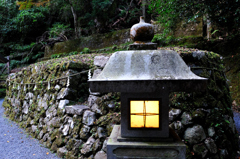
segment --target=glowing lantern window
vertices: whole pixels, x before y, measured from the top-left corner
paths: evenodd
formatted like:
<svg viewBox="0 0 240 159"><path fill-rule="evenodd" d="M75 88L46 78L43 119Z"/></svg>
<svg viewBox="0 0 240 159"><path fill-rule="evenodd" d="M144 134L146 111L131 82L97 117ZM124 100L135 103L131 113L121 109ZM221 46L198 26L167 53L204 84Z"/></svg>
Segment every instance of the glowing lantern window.
<svg viewBox="0 0 240 159"><path fill-rule="evenodd" d="M133 128L159 128L159 111L160 113L159 106L159 101L153 100L131 100L130 103L130 127Z"/></svg>

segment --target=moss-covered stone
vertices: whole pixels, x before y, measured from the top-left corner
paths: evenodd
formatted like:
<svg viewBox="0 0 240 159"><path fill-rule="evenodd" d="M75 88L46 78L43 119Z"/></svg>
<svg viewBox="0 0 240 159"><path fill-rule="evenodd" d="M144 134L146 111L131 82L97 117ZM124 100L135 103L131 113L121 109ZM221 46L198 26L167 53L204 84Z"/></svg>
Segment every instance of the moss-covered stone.
<svg viewBox="0 0 240 159"><path fill-rule="evenodd" d="M52 142L60 135L59 132L59 130L58 129L54 129L54 131L52 132L50 137Z"/></svg>
<svg viewBox="0 0 240 159"><path fill-rule="evenodd" d="M51 55L55 54L64 53L68 53L73 51L77 51L80 52L85 48L89 48L90 50L94 49L98 49L108 47L113 46L113 44L117 45L125 43L129 37L130 32L129 29L124 29L126 30L121 30L104 34L97 34L87 37L83 37L79 39L64 41L66 42L55 43L55 44L52 48L49 46L48 45L45 49L45 53L44 57L51 57Z"/></svg>

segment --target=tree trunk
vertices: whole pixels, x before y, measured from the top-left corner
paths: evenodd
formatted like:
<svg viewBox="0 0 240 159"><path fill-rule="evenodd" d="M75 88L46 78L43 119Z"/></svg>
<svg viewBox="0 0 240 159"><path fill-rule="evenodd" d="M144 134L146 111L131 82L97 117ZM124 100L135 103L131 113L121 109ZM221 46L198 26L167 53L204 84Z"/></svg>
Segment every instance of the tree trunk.
<svg viewBox="0 0 240 159"><path fill-rule="evenodd" d="M212 27L211 26L211 22L207 14L206 18L207 16L207 38L208 40L211 39L211 33Z"/></svg>
<svg viewBox="0 0 240 159"><path fill-rule="evenodd" d="M70 6L71 4L71 9L73 16L74 20L74 24L75 36L76 39L81 37L81 26L80 28L77 20L78 18L76 13L73 7L71 0L69 0Z"/></svg>

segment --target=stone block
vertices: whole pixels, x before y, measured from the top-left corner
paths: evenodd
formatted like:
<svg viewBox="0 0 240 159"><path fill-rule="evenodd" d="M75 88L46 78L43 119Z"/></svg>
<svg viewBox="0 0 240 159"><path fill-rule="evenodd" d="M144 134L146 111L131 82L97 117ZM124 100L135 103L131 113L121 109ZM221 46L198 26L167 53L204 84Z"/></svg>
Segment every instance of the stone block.
<svg viewBox="0 0 240 159"><path fill-rule="evenodd" d="M98 151L94 157L94 159L107 159L107 154L103 151L99 151L99 153Z"/></svg>
<svg viewBox="0 0 240 159"><path fill-rule="evenodd" d="M83 143L83 146L81 150L81 152L83 155L87 155L91 153L93 149L92 148L95 141L96 140L92 137L90 137L84 145Z"/></svg>
<svg viewBox="0 0 240 159"><path fill-rule="evenodd" d="M169 112L169 120L172 121L180 115L182 111L180 110L182 109L171 109Z"/></svg>
<svg viewBox="0 0 240 159"><path fill-rule="evenodd" d="M82 105L74 105L70 106L65 106L65 110L67 114L73 114L74 116L74 114L78 115L82 115L85 110L89 110L90 108L88 106Z"/></svg>
<svg viewBox="0 0 240 159"><path fill-rule="evenodd" d="M64 147L60 148L57 150L57 156L60 158L64 158L65 154L68 152L66 148Z"/></svg>
<svg viewBox="0 0 240 159"><path fill-rule="evenodd" d="M60 109L65 109L65 107L69 102L69 100L60 100L58 107Z"/></svg>
<svg viewBox="0 0 240 159"><path fill-rule="evenodd" d="M85 125L81 128L80 133L80 138L83 139L88 139L89 135L90 137L89 133L91 128L89 126Z"/></svg>
<svg viewBox="0 0 240 159"><path fill-rule="evenodd" d="M96 119L96 117L95 113L88 110L84 112L83 119L82 123L89 126L93 125Z"/></svg>
<svg viewBox="0 0 240 159"><path fill-rule="evenodd" d="M96 71L95 69L92 77L93 79L97 77L102 71L101 69L96 69Z"/></svg>
<svg viewBox="0 0 240 159"><path fill-rule="evenodd" d="M107 158L110 159L120 159L125 158L123 159L142 158L160 159L158 158L184 159L186 158L185 153L186 155L186 146L183 142L179 141L167 142L138 142L140 141L132 142L126 142L128 141L123 142L119 142L117 138L121 136L120 131L120 127L119 125L115 125L112 132L107 144Z"/></svg>
<svg viewBox="0 0 240 159"><path fill-rule="evenodd" d="M190 128L187 128L187 129L184 134L184 138L186 141L187 139L189 143L192 144L196 144L204 140L205 138L206 140L206 136L203 128L201 125L196 125Z"/></svg>
<svg viewBox="0 0 240 159"><path fill-rule="evenodd" d="M96 101L98 98L98 97L93 95L89 95L88 102L88 106L91 107L92 107L92 106Z"/></svg>
<svg viewBox="0 0 240 159"><path fill-rule="evenodd" d="M110 57L102 56L95 56L94 61L94 65L97 66L101 67L102 68L105 66L109 58Z"/></svg>
<svg viewBox="0 0 240 159"><path fill-rule="evenodd" d="M72 100L70 99L75 99L76 95L76 90L75 90L68 88L62 88L60 92L58 93L57 97L58 101L60 99L67 99Z"/></svg>

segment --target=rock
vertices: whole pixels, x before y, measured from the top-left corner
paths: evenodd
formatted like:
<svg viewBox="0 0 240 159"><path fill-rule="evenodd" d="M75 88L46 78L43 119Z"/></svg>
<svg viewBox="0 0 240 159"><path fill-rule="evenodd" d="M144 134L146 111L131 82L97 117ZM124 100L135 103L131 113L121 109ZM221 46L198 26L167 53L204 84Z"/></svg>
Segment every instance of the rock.
<svg viewBox="0 0 240 159"><path fill-rule="evenodd" d="M102 127L98 127L97 131L98 137L98 138L102 139L100 138L104 138L107 137L107 133L105 129Z"/></svg>
<svg viewBox="0 0 240 159"><path fill-rule="evenodd" d="M64 147L60 148L57 150L57 156L60 158L64 158L66 153L68 152L66 148Z"/></svg>
<svg viewBox="0 0 240 159"><path fill-rule="evenodd" d="M184 134L184 139L190 143L191 145L194 144L198 143L204 140L205 138L206 140L206 136L202 126L200 125L196 125L191 128L187 128L187 129Z"/></svg>
<svg viewBox="0 0 240 159"><path fill-rule="evenodd" d="M195 154L194 154L197 158L197 156L201 156L201 158L205 158L206 154L207 156L208 151L204 144L202 142L201 144L197 144L193 146L193 150Z"/></svg>
<svg viewBox="0 0 240 159"><path fill-rule="evenodd" d="M223 159L228 159L230 157L228 155L228 151L225 149L220 149L220 158Z"/></svg>
<svg viewBox="0 0 240 159"><path fill-rule="evenodd" d="M88 102L88 106L91 107L92 107L92 106L96 101L98 98L98 97L93 95L89 95Z"/></svg>
<svg viewBox="0 0 240 159"><path fill-rule="evenodd" d="M94 123L96 119L95 113L88 110L84 112L83 117L82 123L89 126L94 124Z"/></svg>
<svg viewBox="0 0 240 159"><path fill-rule="evenodd" d="M108 138L106 138L103 143L102 149L100 150L104 150L102 151L107 152L107 146Z"/></svg>
<svg viewBox="0 0 240 159"><path fill-rule="evenodd" d="M116 105L114 101L112 101L108 104L108 108L113 109L117 106Z"/></svg>
<svg viewBox="0 0 240 159"><path fill-rule="evenodd" d="M23 105L23 110L21 111L25 114L28 114L29 105L28 105L27 101L24 100Z"/></svg>
<svg viewBox="0 0 240 159"><path fill-rule="evenodd" d="M57 97L58 101L60 99L67 99L72 100L70 99L74 100L77 94L76 90L75 90L68 88L62 88L60 92L58 93Z"/></svg>
<svg viewBox="0 0 240 159"><path fill-rule="evenodd" d="M84 155L89 155L91 153L93 149L92 148L95 141L96 140L92 137L90 137L84 145L83 143L83 146L81 150L81 153Z"/></svg>
<svg viewBox="0 0 240 159"><path fill-rule="evenodd" d="M43 134L43 130L41 130L38 136L39 141L41 139L42 139L44 132Z"/></svg>
<svg viewBox="0 0 240 159"><path fill-rule="evenodd" d="M209 127L211 128L208 128L208 134L211 138L212 137L215 135L215 131L213 127Z"/></svg>
<svg viewBox="0 0 240 159"><path fill-rule="evenodd" d="M94 72L92 78L93 79L94 79L103 71L101 69L98 69L94 70Z"/></svg>
<svg viewBox="0 0 240 159"><path fill-rule="evenodd" d="M85 125L81 128L80 133L80 138L83 139L88 139L90 130L91 128L89 126Z"/></svg>
<svg viewBox="0 0 240 159"><path fill-rule="evenodd" d="M94 65L97 66L101 67L102 68L105 66L109 58L110 57L102 56L95 56L94 59Z"/></svg>
<svg viewBox="0 0 240 159"><path fill-rule="evenodd" d="M23 119L23 115L20 115L19 119L20 123Z"/></svg>
<svg viewBox="0 0 240 159"><path fill-rule="evenodd" d="M54 141L50 149L51 151L56 152L57 152L58 148L56 142L57 141Z"/></svg>
<svg viewBox="0 0 240 159"><path fill-rule="evenodd" d="M179 109L171 109L169 112L169 120L172 121L178 117L182 111Z"/></svg>
<svg viewBox="0 0 240 159"><path fill-rule="evenodd" d="M81 140L74 139L70 139L67 143L66 147L68 151L69 150L70 151L71 150L74 154L72 155L77 155L79 151L79 147L83 144L83 141Z"/></svg>
<svg viewBox="0 0 240 159"><path fill-rule="evenodd" d="M63 126L62 132L64 136L68 135L68 133L70 125L67 124Z"/></svg>
<svg viewBox="0 0 240 159"><path fill-rule="evenodd" d="M93 147L93 152L95 152L99 150L101 146L101 142L99 138L94 142Z"/></svg>
<svg viewBox="0 0 240 159"><path fill-rule="evenodd" d="M26 100L29 100L34 98L34 97L33 93L29 92L28 92L25 97Z"/></svg>
<svg viewBox="0 0 240 159"><path fill-rule="evenodd" d="M46 141L50 138L48 133L46 133L43 137L43 141L45 142Z"/></svg>
<svg viewBox="0 0 240 159"><path fill-rule="evenodd" d="M98 114L102 115L102 113L101 109L99 109L98 105L95 103L94 103L91 108L92 110L93 111Z"/></svg>
<svg viewBox="0 0 240 159"><path fill-rule="evenodd" d="M181 117L183 119L181 120L182 124L187 125L194 123L192 122L192 118L191 115L185 112L184 112Z"/></svg>
<svg viewBox="0 0 240 159"><path fill-rule="evenodd" d="M193 53L192 51L192 55L194 58L198 58L199 61L204 55L205 57L205 52L199 51L194 51Z"/></svg>
<svg viewBox="0 0 240 159"><path fill-rule="evenodd" d="M175 121L169 125L170 127L176 131L176 133L177 133L179 134L183 132L184 128L183 124L179 121Z"/></svg>
<svg viewBox="0 0 240 159"><path fill-rule="evenodd" d="M44 110L47 110L48 106L47 101L42 98L40 98L38 104L38 108L42 108L43 106Z"/></svg>
<svg viewBox="0 0 240 159"><path fill-rule="evenodd" d="M65 107L69 102L69 100L60 100L58 107L60 109L65 109Z"/></svg>
<svg viewBox="0 0 240 159"><path fill-rule="evenodd" d="M94 159L107 159L107 154L103 151L99 151L99 153L98 151L94 157Z"/></svg>
<svg viewBox="0 0 240 159"><path fill-rule="evenodd" d="M50 118L48 119L52 118L53 114L53 111L56 116L55 112L56 114L57 110L56 110L54 105L52 106L51 106L47 109L46 113L46 117Z"/></svg>
<svg viewBox="0 0 240 159"><path fill-rule="evenodd" d="M78 115L82 115L84 111L84 110L88 110L91 109L87 106L83 105L73 105L71 106L65 106L65 110L67 114L73 114L74 116L74 114Z"/></svg>
<svg viewBox="0 0 240 159"><path fill-rule="evenodd" d="M49 121L49 124L51 127L58 128L61 126L60 119L61 118L55 117Z"/></svg>
<svg viewBox="0 0 240 159"><path fill-rule="evenodd" d="M15 107L20 107L21 105L20 99L19 101L18 99L20 98L16 99L15 100Z"/></svg>
<svg viewBox="0 0 240 159"><path fill-rule="evenodd" d="M211 153L216 154L217 152L217 147L213 139L211 138L207 138L204 142L210 152Z"/></svg>
<svg viewBox="0 0 240 159"><path fill-rule="evenodd" d="M50 99L50 98L49 94L44 94L43 100L45 101L49 101Z"/></svg>
<svg viewBox="0 0 240 159"><path fill-rule="evenodd" d="M35 131L39 128L35 125L32 125L32 132L37 132Z"/></svg>
<svg viewBox="0 0 240 159"><path fill-rule="evenodd" d="M11 106L15 107L15 98L11 98Z"/></svg>
<svg viewBox="0 0 240 159"><path fill-rule="evenodd" d="M61 89L62 88L58 85L57 84L54 88L56 89L54 90L58 90L57 91Z"/></svg>

